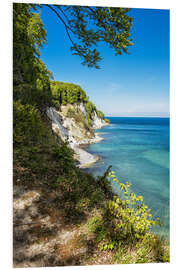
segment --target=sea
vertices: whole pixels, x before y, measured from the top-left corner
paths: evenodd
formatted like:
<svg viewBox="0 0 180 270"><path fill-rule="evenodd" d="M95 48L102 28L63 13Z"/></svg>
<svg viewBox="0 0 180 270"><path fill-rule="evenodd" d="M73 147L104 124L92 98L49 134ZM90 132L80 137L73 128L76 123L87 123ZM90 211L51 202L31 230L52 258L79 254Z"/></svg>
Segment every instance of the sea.
<svg viewBox="0 0 180 270"><path fill-rule="evenodd" d="M151 118L139 117L107 117L110 121L110 125L95 131L105 139L98 143L87 146L87 151L93 154L99 155L101 157L100 161L95 164L86 170L96 176L103 175L108 166L112 164L112 169L120 181L124 183L127 181L132 184L131 189L136 195L142 195L144 199L144 202L151 210L153 217L159 217L162 223L161 227L155 227L151 230L169 241L169 223L170 219L169 200L170 202L169 191L170 182L169 175L169 138L170 134L169 129L170 122L169 118L161 118L155 117ZM120 195L119 184L112 182L112 188L114 192Z"/></svg>

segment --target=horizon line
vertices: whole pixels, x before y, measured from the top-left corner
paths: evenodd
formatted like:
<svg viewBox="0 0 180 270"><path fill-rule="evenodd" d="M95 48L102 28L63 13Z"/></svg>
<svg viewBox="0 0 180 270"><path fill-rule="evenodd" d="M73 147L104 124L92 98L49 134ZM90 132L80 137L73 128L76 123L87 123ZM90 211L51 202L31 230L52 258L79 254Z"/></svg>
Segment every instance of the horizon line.
<svg viewBox="0 0 180 270"><path fill-rule="evenodd" d="M170 116L126 116L118 115L120 116L115 115L117 116L109 115L105 115L105 117L122 117L129 118L127 117L132 118L170 118Z"/></svg>

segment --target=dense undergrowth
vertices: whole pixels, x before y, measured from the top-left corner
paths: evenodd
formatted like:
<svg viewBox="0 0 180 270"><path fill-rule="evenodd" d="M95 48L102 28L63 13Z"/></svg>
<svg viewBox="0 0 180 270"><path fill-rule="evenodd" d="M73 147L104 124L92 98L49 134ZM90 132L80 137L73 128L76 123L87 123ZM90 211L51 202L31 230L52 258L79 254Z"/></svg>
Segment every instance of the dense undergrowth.
<svg viewBox="0 0 180 270"><path fill-rule="evenodd" d="M45 31L38 15L30 12L32 5L20 4L13 4L14 18L14 37L13 42L14 54L13 85L14 89L13 120L13 150L14 186L18 186L28 190L37 190L41 192L40 205L41 212L49 215L54 223L63 218L65 225L69 224L79 228L85 226L87 235L93 235L91 243L91 249L99 258L103 257L105 251L108 258L107 263L132 263L155 262L169 262L169 247L166 241L151 233L150 228L157 223L150 214L148 209L143 203L143 198L129 192L128 184L119 183L124 195L120 198L112 193L110 181L118 181L114 174L108 169L103 176L97 178L77 168L73 156L73 151L52 132L50 122L47 118L45 111L47 106L68 103L70 98L72 103L84 99L87 111L91 111L94 105L89 102L84 91L78 86L75 92L71 91L66 101L67 96L61 100L52 90L50 80L50 74L40 59L38 48L45 40ZM37 227L28 231L30 235L36 233L39 241L51 236L47 231L41 230ZM97 260L92 260L92 252L83 254L82 264L96 264ZM46 266L61 265L61 263L48 262ZM76 257L74 265L80 262ZM103 113L96 111L103 118ZM35 34L38 26L38 36ZM69 87L67 83L63 87ZM70 266L73 261L69 261Z"/></svg>
<svg viewBox="0 0 180 270"><path fill-rule="evenodd" d="M85 173L76 167L73 158L73 151L65 144L52 134L50 124L47 122L42 121L37 111L33 111L31 106L26 106L25 114L21 109L21 114L15 110L14 115L17 124L14 128L15 133L14 140L14 184L25 186L29 189L42 189L44 197L48 197L50 193L55 191L57 195L49 209L57 213L59 209L68 224L74 224L79 227L83 221L88 224L88 232L94 234L94 244L100 252L104 250L112 253L114 263L164 262L169 261L168 246L165 241L160 239L149 231L150 228L158 222L153 220L147 206L143 205L143 197L128 192L128 184L119 183L125 197L120 198L113 194L111 189L110 180L118 181L114 174L107 171L104 176L97 178L90 174ZM88 219L86 218L93 209L97 209L97 214Z"/></svg>
<svg viewBox="0 0 180 270"><path fill-rule="evenodd" d="M59 141L59 138L53 135L49 123L41 120L38 116L37 112L32 112L30 106L29 113L27 109L25 114L21 113L21 119L17 116L16 120L20 120L18 125L14 129L15 133L14 162L14 184L25 186L29 189L40 189L43 193L45 198L48 198L51 193L56 192L57 195L52 203L46 211L52 211L56 214L55 223L62 214L67 224L73 224L78 227L86 222L88 229L87 233L94 233L94 245L100 255L102 251L110 252L112 259L111 263L132 263L155 262L164 262L169 261L169 253L168 246L166 242L150 232L150 228L157 223L152 217L147 207L143 203L143 197L128 192L128 184L119 183L124 193L124 197L120 198L113 194L111 189L110 180L117 181L116 177L109 170L102 177L96 178L92 175L84 172L76 167L73 158L73 151L65 144ZM33 121L29 122L29 117L34 113L36 116L35 126L32 125ZM87 217L96 208L96 214L89 219ZM26 134L22 135L22 130L26 130ZM19 115L16 111L13 115ZM41 132L38 131L40 127Z"/></svg>
<svg viewBox="0 0 180 270"><path fill-rule="evenodd" d="M52 134L50 123L42 119L39 112L30 105L21 105L15 103L14 110L14 184L28 187L29 190L34 189L42 189L44 197L48 197L50 193L55 191L57 196L49 207L52 211L56 212L60 211L64 218L66 223L81 226L81 223L87 223L88 228L88 232L94 234L94 244L100 254L103 251L111 252L112 262L117 263L169 262L169 255L168 246L166 242L150 232L150 228L158 222L152 218L147 206L143 202L143 198L128 191L129 184L119 183L123 193L121 199L112 193L110 181L118 181L113 172L107 171L102 177L96 178L92 175L88 174L77 168L73 156L73 152L66 144L61 142L59 138ZM89 219L86 217L96 208L96 214ZM59 216L56 216L57 221Z"/></svg>

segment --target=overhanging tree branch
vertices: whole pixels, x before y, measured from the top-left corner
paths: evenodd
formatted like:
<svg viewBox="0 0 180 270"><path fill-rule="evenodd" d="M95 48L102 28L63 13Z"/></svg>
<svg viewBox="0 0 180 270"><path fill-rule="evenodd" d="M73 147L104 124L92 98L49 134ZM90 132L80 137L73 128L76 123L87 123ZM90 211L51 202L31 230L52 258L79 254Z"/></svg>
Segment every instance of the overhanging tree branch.
<svg viewBox="0 0 180 270"><path fill-rule="evenodd" d="M63 10L59 5L55 6L58 8L67 20L68 22L69 20L69 19L65 12ZM73 30L71 28L71 31L75 34Z"/></svg>
<svg viewBox="0 0 180 270"><path fill-rule="evenodd" d="M47 4L44 5L51 9L55 14L56 12L56 14L61 21L64 25L66 30L66 32L68 36L68 37L73 45L73 46L77 46L76 45L73 41L69 33L69 30L73 32L74 33L72 29L68 26L59 14L51 5Z"/></svg>
<svg viewBox="0 0 180 270"><path fill-rule="evenodd" d="M70 48L75 51L74 55L78 55L84 58L85 59L87 60L82 63L85 63L90 56L91 54L91 57L93 52L94 54L94 49L91 53L91 50L85 47L79 46L73 41L69 32L69 29L75 36L75 32L72 31L72 30L66 23L60 15L56 10L56 9L52 7L52 6L48 4L43 4L46 6L54 12L58 17L64 25L66 30L67 35L73 46ZM91 62L89 58L89 62L88 66L90 66L88 67L92 66L92 63L90 63ZM97 56L99 55L97 54L93 57L96 57L98 60ZM96 64L96 68L99 68L98 64L97 66Z"/></svg>
<svg viewBox="0 0 180 270"><path fill-rule="evenodd" d="M133 45L130 38L130 31L132 24L132 18L126 14L130 9L119 8L97 7L92 7L84 6L86 7L76 6L68 6L65 10L65 6L46 4L43 5L46 6L57 16L60 21L64 25L66 33L72 45L71 48L72 54L80 56L83 60L82 64L90 67L94 67L98 68L100 67L96 64L102 59L99 53L96 49L97 43L102 41L106 43L115 50L115 54L119 56L123 52L128 54L127 47ZM68 11L66 14L66 9Z"/></svg>

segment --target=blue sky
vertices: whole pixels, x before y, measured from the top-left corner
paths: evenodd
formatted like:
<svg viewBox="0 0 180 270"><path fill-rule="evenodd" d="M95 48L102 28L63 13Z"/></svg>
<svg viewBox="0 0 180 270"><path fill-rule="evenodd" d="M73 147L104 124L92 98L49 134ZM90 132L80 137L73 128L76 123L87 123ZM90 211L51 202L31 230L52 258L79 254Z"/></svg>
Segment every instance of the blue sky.
<svg viewBox="0 0 180 270"><path fill-rule="evenodd" d="M54 79L56 80L78 84L84 89L92 102L108 116L159 116L164 117L169 116L169 10L141 9L132 8L129 14L133 17L133 26L131 31L133 39L134 45L129 48L130 55L115 56L114 51L105 44L101 43L98 48L103 59L100 63L101 69L99 70L86 67L81 65L81 59L77 56L72 56L70 49L71 44L67 37L66 33L63 26L53 13L45 6L41 12L41 17L47 32L47 43L41 50L41 58L45 63L49 70L53 72Z"/></svg>

